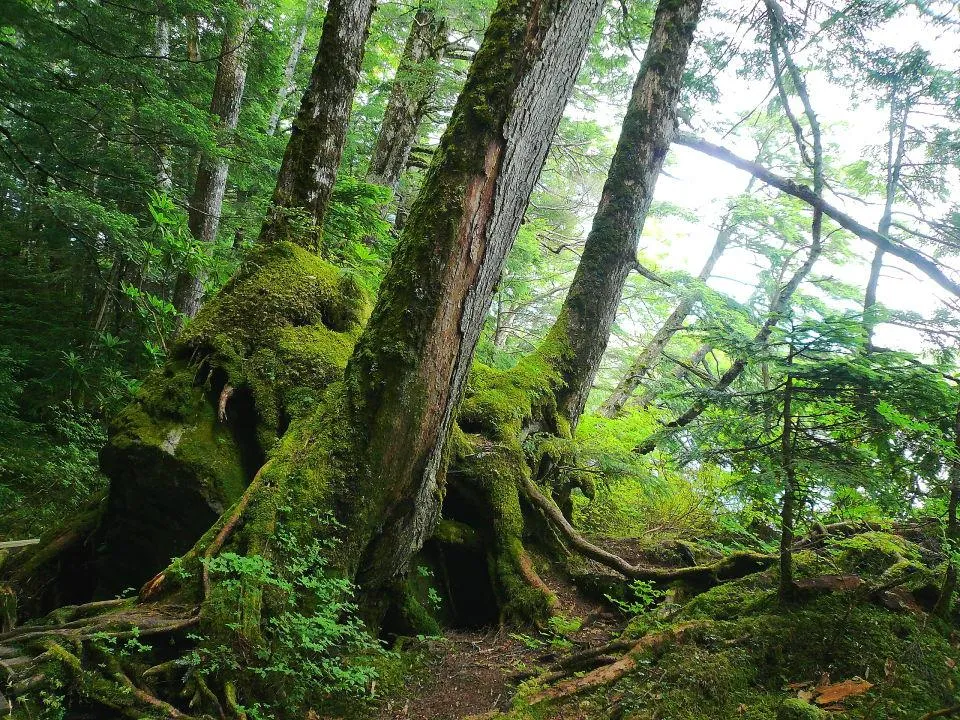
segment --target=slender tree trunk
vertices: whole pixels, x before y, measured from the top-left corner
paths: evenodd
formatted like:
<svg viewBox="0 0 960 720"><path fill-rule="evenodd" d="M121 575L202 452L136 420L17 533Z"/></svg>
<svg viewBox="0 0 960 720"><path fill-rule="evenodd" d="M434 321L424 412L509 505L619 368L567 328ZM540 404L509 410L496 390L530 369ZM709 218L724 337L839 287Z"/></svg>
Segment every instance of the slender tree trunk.
<svg viewBox="0 0 960 720"><path fill-rule="evenodd" d="M492 295L565 106L602 5L600 0L524 0L502 3L493 14L461 94L404 229L371 318L348 365L346 379L350 426L360 433L355 446L360 470L353 474L350 496L362 505L352 516L350 544L363 552L358 577L368 596L378 594L407 568L410 559L432 531L439 509L444 473L444 451Z"/></svg>
<svg viewBox="0 0 960 720"><path fill-rule="evenodd" d="M947 541L946 549L949 554L947 569L938 600L933 613L942 618L949 618L958 581L958 573L956 564L953 559L956 552L960 551L960 518L958 518L958 506L960 506L960 460L952 460L949 475L950 481L946 537ZM954 433L954 442L957 452L960 453L960 406L955 416Z"/></svg>
<svg viewBox="0 0 960 720"><path fill-rule="evenodd" d="M245 85L249 50L249 33L255 20L253 9L248 3L240 3L237 15L230 18L225 29L210 108L210 112L217 117L219 131L227 137L236 129ZM189 202L188 225L195 239L205 244L209 251L216 239L227 181L229 162L219 151L215 156L205 153L201 156L193 192ZM178 276L174 292L173 303L178 312L191 319L199 309L203 296L205 273L184 271Z"/></svg>
<svg viewBox="0 0 960 720"><path fill-rule="evenodd" d="M421 7L415 14L393 84L378 136L372 152L366 178L369 183L395 188L405 168L428 104L436 88L438 77L438 63L446 43L446 22L430 7Z"/></svg>
<svg viewBox="0 0 960 720"><path fill-rule="evenodd" d="M199 40L199 35L198 18L196 14L192 13L187 15L185 19L186 29L186 39L187 57L190 62L200 62L201 58Z"/></svg>
<svg viewBox="0 0 960 720"><path fill-rule="evenodd" d="M812 269L823 250L819 226L815 224L815 233L811 248L805 261L786 284L778 292L770 306L767 318L753 338L753 344L758 347L765 346L774 329L788 307L793 294ZM690 424L702 414L709 404L707 400L698 400L680 416L666 424L662 430L653 434L637 446L636 453L647 454L653 451L664 436ZM711 388L711 392L715 393L725 391L742 373L749 362L749 358L742 357L736 359Z"/></svg>
<svg viewBox="0 0 960 720"><path fill-rule="evenodd" d="M168 145L162 145L156 149L158 154L157 186L161 192L168 194L172 192L173 188L172 165ZM170 54L170 20L163 16L158 16L156 26L154 52L159 62L168 63Z"/></svg>
<svg viewBox="0 0 960 720"><path fill-rule="evenodd" d="M888 237L892 222L893 207L899 187L903 161L905 153L907 126L910 110L906 100L899 121L897 117L896 87L891 92L887 152L887 175L885 187L885 199L884 210L878 225L878 233ZM864 295L864 319L865 347L869 350L873 345L872 341L876 321L872 311L877 301L877 291L885 253L884 247L877 245L871 264L870 272Z"/></svg>
<svg viewBox="0 0 960 720"><path fill-rule="evenodd" d="M813 197L821 201L824 184L822 140L819 122L810 100L805 81L793 59L787 43L782 10L776 0L765 0L768 18L771 26L770 53L774 76L783 109L793 129L800 155L813 172ZM761 346L765 345L781 316L785 312L794 293L822 253L822 207L814 206L811 227L811 239L810 250L804 263L780 290L771 305L768 317L754 338L754 344ZM701 415L709 404L704 400L698 400L686 412L664 426L663 430L653 434L637 446L636 451L641 454L652 452L662 437L689 424ZM801 125L792 112L783 78L784 72L790 76L791 83L800 99L809 127L813 156L809 154L808 143ZM713 393L724 391L741 375L749 360L742 357L734 361L712 388Z"/></svg>
<svg viewBox="0 0 960 720"><path fill-rule="evenodd" d="M272 136L276 133L283 110L289 98L295 90L294 77L302 52L308 31L319 0L306 0L305 6L295 29L291 43L290 52L284 70L281 84L267 127L267 135Z"/></svg>
<svg viewBox="0 0 960 720"><path fill-rule="evenodd" d="M681 0L677 2L662 2L658 5L649 42L630 100L618 143L581 259L557 321L546 338L542 352L550 356L559 381L556 404L573 429L581 415L607 343L627 276L636 266L637 245L654 192L655 185L674 134L677 102L682 85L683 72L701 8L701 0Z"/></svg>
<svg viewBox="0 0 960 720"><path fill-rule="evenodd" d="M652 367L656 365L668 343L683 326L683 322L692 309L695 301L694 297L688 295L681 300L645 348L632 362L626 374L599 408L598 412L605 417L612 418L618 415L626 403L632 396ZM730 213L723 220L712 250L696 279L702 283L710 277L716 264L732 238L736 227L731 221Z"/></svg>
<svg viewBox="0 0 960 720"><path fill-rule="evenodd" d="M784 482L781 515L780 566L779 596L782 601L789 601L795 594L795 587L793 571L793 555L795 508L797 495L795 467L793 453L793 419L792 414L793 378L790 372L794 350L790 348L787 360L788 372L785 384L783 404L783 425L781 443L781 459Z"/></svg>
<svg viewBox="0 0 960 720"><path fill-rule="evenodd" d="M331 0L327 9L320 41L310 78L293 125L265 223L262 227L259 240L263 245L291 239L309 248L317 247L342 156L353 98L358 83L365 45L375 4L374 0ZM303 220L309 221L315 227L304 237ZM307 217L295 217L305 212Z"/></svg>

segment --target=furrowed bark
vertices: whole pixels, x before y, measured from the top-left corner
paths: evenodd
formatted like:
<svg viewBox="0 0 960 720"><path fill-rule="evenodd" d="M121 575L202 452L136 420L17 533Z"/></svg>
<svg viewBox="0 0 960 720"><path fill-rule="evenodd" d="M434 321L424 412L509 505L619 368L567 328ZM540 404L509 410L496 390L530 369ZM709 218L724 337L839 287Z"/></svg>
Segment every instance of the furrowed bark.
<svg viewBox="0 0 960 720"><path fill-rule="evenodd" d="M659 2L651 35L626 114L618 143L581 259L559 316L544 343L560 380L557 399L559 410L574 428L584 407L608 340L627 276L636 265L637 245L654 192L655 185L674 134L677 102L682 85L682 77L701 6L700 0L685 0L678 2Z"/></svg>
<svg viewBox="0 0 960 720"><path fill-rule="evenodd" d="M267 127L267 135L272 136L276 133L283 110L289 98L296 88L293 80L303 49L307 33L319 0L307 0L302 13L293 34L288 59L285 65L281 84Z"/></svg>
<svg viewBox="0 0 960 720"><path fill-rule="evenodd" d="M405 168L431 96L435 90L438 77L438 62L442 55L446 38L446 22L432 8L424 7L416 11L393 84L376 142L373 148L366 177L367 182L395 188Z"/></svg>
<svg viewBox="0 0 960 720"><path fill-rule="evenodd" d="M217 117L218 130L227 136L236 129L245 86L249 51L249 33L255 20L254 9L249 2L240 3L237 15L231 16L225 29L209 112ZM216 239L227 181L229 162L222 154L210 155L205 153L201 156L193 192L189 202L188 225L193 237L209 247ZM172 305L183 315L190 318L195 317L203 298L204 273L183 271L177 276Z"/></svg>
<svg viewBox="0 0 960 720"><path fill-rule="evenodd" d="M375 0L332 0L328 5L320 41L310 78L292 129L266 219L260 233L259 242L266 244L290 239L310 249L317 247L336 178L344 146L352 103L358 81L366 41L375 4ZM304 211L315 230L306 236L295 227L303 224L291 215Z"/></svg>
<svg viewBox="0 0 960 720"><path fill-rule="evenodd" d="M348 542L362 551L358 580L369 595L376 595L402 572L434 527L443 490L444 450L492 294L580 66L602 3L597 0L503 0L493 15L462 92L402 234L369 324L361 337L346 371L347 405L360 470L352 474L350 494L358 506L349 515L356 520Z"/></svg>

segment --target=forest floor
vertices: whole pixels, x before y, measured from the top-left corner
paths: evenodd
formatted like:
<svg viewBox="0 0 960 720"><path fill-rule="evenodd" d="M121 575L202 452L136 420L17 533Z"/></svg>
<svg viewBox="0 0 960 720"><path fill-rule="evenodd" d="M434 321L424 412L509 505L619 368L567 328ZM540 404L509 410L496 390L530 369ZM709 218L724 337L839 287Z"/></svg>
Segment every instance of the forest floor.
<svg viewBox="0 0 960 720"><path fill-rule="evenodd" d="M413 720L457 720L509 708L519 683L541 672L563 655L604 645L622 633L629 619L617 611L611 603L589 597L575 587L568 578L540 567L540 574L556 596L564 617L580 626L575 630L561 634L547 630L488 627L484 628L446 630L441 638L424 638L415 649L420 658L417 672L407 677L400 697L392 697L382 705L376 720L408 719ZM622 541L617 549L634 560L644 555L633 543ZM563 719L578 720L576 715L563 715Z"/></svg>

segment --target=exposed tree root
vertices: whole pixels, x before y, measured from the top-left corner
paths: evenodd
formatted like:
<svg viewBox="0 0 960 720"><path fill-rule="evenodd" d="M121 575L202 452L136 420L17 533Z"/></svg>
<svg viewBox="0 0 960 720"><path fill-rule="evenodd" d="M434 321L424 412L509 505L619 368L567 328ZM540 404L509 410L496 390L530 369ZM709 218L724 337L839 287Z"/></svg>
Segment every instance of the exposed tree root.
<svg viewBox="0 0 960 720"><path fill-rule="evenodd" d="M659 648L670 642L680 641L697 623L684 623L664 632L648 634L632 645L629 651L614 662L597 668L582 676L570 679L540 691L526 699L527 706L531 707L545 702L564 698L587 691L618 680L636 668L640 654Z"/></svg>
<svg viewBox="0 0 960 720"><path fill-rule="evenodd" d="M553 501L541 492L534 482L528 477L522 476L523 489L528 497L561 532L574 550L587 557L620 573L630 579L661 582L686 581L697 584L713 585L722 580L738 578L764 569L776 562L776 556L753 553L737 553L713 564L670 569L640 566L634 566L622 558L591 543L576 531Z"/></svg>

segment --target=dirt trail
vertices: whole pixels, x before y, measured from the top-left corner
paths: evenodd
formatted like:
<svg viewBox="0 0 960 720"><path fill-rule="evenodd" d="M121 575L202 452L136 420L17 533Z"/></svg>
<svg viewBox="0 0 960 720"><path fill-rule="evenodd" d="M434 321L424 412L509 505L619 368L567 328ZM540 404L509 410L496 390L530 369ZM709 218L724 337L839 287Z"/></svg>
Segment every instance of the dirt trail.
<svg viewBox="0 0 960 720"><path fill-rule="evenodd" d="M572 646L562 649L551 644L549 634L532 629L522 632L514 629L492 628L476 630L449 630L443 638L423 641L426 658L422 670L409 680L402 697L389 700L381 707L378 720L408 719L413 720L454 720L509 707L518 683L545 669L562 654L604 644L617 634L624 622L603 603L586 599L571 586L554 578L544 578L556 593L565 618L580 618L584 622L579 630L566 637Z"/></svg>

